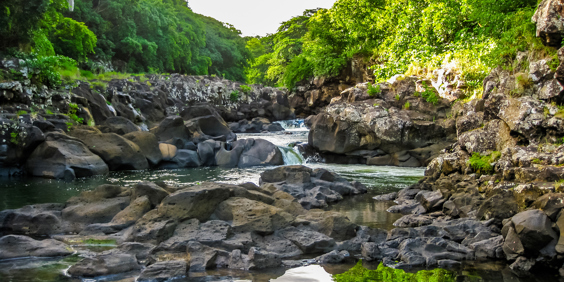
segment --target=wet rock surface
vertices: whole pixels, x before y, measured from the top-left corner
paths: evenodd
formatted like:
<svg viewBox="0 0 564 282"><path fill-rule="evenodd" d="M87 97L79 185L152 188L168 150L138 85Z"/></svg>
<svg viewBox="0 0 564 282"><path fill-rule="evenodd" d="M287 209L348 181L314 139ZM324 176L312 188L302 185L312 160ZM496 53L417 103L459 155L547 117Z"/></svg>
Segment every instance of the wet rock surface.
<svg viewBox="0 0 564 282"><path fill-rule="evenodd" d="M139 276L137 281L165 281L172 278L179 278L217 268L246 270L244 271L281 267L291 260L301 263L301 257L318 257L310 262L327 263L338 263L353 255L360 255L362 243L380 243L386 239L386 231L358 226L340 213L306 208L292 195L277 188L276 183L305 184L297 180L323 181L343 197L366 191L365 187L344 180L340 176L325 170L313 170L299 165L268 170L263 175L265 181L259 186L252 184L232 185L208 182L186 187L177 187L170 191L150 182L142 182L128 188L115 185L103 185L68 200L66 204L45 204L0 212L1 249L0 253L1 259L30 256L54 257L71 255L76 251L79 259L68 271L69 276L87 278L123 274ZM100 252L94 252L78 247L82 244L107 244L113 248ZM53 238L38 241L26 236L12 234L28 232ZM39 219L46 219L45 224L38 224Z"/></svg>
<svg viewBox="0 0 564 282"><path fill-rule="evenodd" d="M448 118L450 111L450 103L445 99L439 98L435 103L427 102L417 90L416 83L421 82L415 77L395 77L388 82L377 84L378 93L368 94L368 88L365 82L345 90L317 115L309 118L308 122L311 126L308 145L320 153L328 162L347 163L356 163L372 165L388 165L410 167L418 167L427 165L445 147L456 140L456 126L453 120Z"/></svg>

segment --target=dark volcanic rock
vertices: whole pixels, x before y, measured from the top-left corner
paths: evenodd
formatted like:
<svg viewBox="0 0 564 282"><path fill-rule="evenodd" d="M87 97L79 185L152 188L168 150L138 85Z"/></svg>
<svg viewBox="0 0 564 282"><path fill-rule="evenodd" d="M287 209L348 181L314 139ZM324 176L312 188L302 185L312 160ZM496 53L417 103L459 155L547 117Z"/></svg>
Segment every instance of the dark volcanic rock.
<svg viewBox="0 0 564 282"><path fill-rule="evenodd" d="M187 265L186 261L180 260L176 260L172 261L168 261L158 262L149 266L145 269L144 269L139 277L136 281L168 281L172 278L180 278L186 275L187 271Z"/></svg>
<svg viewBox="0 0 564 282"><path fill-rule="evenodd" d="M67 271L72 277L94 277L122 273L141 269L141 267L138 263L136 257L132 255L120 253L110 253L106 254L101 254L91 258L85 258L74 265Z"/></svg>
<svg viewBox="0 0 564 282"><path fill-rule="evenodd" d="M63 243L52 239L47 239L39 241L26 236L14 235L9 235L0 238L0 259L7 259L25 257L51 257L71 255L73 252L71 248Z"/></svg>
<svg viewBox="0 0 564 282"><path fill-rule="evenodd" d="M100 156L112 171L119 170L141 170L149 168L148 162L141 150L139 146L119 135L112 133L99 133L94 131L80 130L72 130L71 135L78 138L85 143L92 152Z"/></svg>
<svg viewBox="0 0 564 282"><path fill-rule="evenodd" d="M30 174L41 177L71 180L78 177L84 177L96 175L105 174L109 172L108 167L100 157L90 151L84 143L77 139L58 133L48 133L45 142L38 146L33 152L27 161L26 167Z"/></svg>

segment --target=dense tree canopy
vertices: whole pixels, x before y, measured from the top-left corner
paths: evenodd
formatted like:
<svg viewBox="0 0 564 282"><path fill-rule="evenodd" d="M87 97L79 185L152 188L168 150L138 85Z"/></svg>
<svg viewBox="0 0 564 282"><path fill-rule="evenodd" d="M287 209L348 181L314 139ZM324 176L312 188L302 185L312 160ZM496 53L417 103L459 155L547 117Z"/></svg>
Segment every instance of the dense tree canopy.
<svg viewBox="0 0 564 282"><path fill-rule="evenodd" d="M384 80L396 74L429 71L447 63L455 62L464 78L471 84L478 84L492 67L504 64L520 50L542 48L534 34L535 26L530 20L536 7L537 0L338 0L331 9L308 10L302 15L282 24L277 33L258 39L266 51L252 60L251 69L247 70L250 82L276 84L291 87L304 78L316 75L337 75L353 56L360 56L371 62L376 80ZM264 69L267 75L261 76Z"/></svg>
<svg viewBox="0 0 564 282"><path fill-rule="evenodd" d="M64 55L82 63L84 67L92 66L88 61L98 61L111 62L120 70L130 72L175 72L187 74L217 74L233 80L246 81L245 70L250 54L245 47L245 41L233 26L193 13L184 0L75 0L74 10L70 11L66 0L5 0L0 5L0 36L4 39L0 43L0 51L13 50L36 53L40 56Z"/></svg>
<svg viewBox="0 0 564 282"><path fill-rule="evenodd" d="M331 9L313 9L282 23L277 32L264 37L242 38L240 32L234 26L192 12L186 0L75 0L74 11L69 11L67 0L4 0L0 5L0 51L17 50L43 57L62 55L80 62L82 67L94 70L93 61L111 62L119 71L136 72L175 72L187 74L213 74L234 80L282 86L292 88L297 82L313 76L336 75L355 57L362 58L370 64L376 80L383 80L400 73L423 74L446 64L455 65L463 79L476 88L492 67L503 64L514 57L517 51L544 48L534 36L535 25L530 21L538 0L338 0Z"/></svg>

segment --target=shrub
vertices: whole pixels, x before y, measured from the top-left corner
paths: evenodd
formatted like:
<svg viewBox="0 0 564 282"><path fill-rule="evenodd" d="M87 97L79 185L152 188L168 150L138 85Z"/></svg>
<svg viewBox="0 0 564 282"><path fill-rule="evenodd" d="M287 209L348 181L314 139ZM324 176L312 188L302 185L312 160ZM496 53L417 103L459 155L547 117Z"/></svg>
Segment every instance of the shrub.
<svg viewBox="0 0 564 282"><path fill-rule="evenodd" d="M368 270L362 266L362 259L356 265L345 273L334 275L333 279L337 282L385 281L404 281L408 282L415 281L433 281L452 282L456 281L454 274L447 270L438 268L433 270L421 270L416 273L410 273L403 270L384 266L381 262L376 270Z"/></svg>
<svg viewBox="0 0 564 282"><path fill-rule="evenodd" d="M237 102L239 100L240 96L239 91L235 91L237 90L233 91L232 91L230 95L230 100L233 102Z"/></svg>
<svg viewBox="0 0 564 282"><path fill-rule="evenodd" d="M19 134L16 132L11 132L10 135L10 142L14 144L15 145L19 145Z"/></svg>
<svg viewBox="0 0 564 282"><path fill-rule="evenodd" d="M54 87L59 86L62 82L61 77L61 73L65 74L78 72L77 63L73 59L63 56L50 56L40 57L36 54L26 54L18 53L14 56L23 60L23 66L28 67L32 82L40 84L44 84L50 87Z"/></svg>
<svg viewBox="0 0 564 282"><path fill-rule="evenodd" d="M493 169L492 163L498 160L501 155L501 153L497 151L495 151L491 153L493 154L483 156L479 153L473 153L470 159L469 158L469 163L473 170L478 173L483 174L492 174L494 171L494 167Z"/></svg>
<svg viewBox="0 0 564 282"><path fill-rule="evenodd" d="M84 119L77 116L77 113L79 109L79 107L78 105L74 103L70 103L69 106L69 110L67 115L71 118L71 120L75 122L77 124L82 124L84 120ZM72 127L72 122L71 125Z"/></svg>
<svg viewBox="0 0 564 282"><path fill-rule="evenodd" d="M241 85L240 88L242 92L246 94L252 91L252 88L249 86L245 85Z"/></svg>
<svg viewBox="0 0 564 282"><path fill-rule="evenodd" d="M408 101L404 104L403 108L406 110L408 110L410 107L410 102Z"/></svg>
<svg viewBox="0 0 564 282"><path fill-rule="evenodd" d="M369 81L367 84L368 94L370 97L374 97L380 94L381 92L380 85L373 86Z"/></svg>

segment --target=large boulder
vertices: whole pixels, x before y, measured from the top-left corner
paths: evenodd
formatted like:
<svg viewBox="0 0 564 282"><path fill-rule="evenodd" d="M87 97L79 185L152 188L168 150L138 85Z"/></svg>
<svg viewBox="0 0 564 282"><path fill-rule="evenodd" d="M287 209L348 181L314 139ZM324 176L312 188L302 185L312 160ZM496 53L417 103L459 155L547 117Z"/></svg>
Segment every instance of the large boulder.
<svg viewBox="0 0 564 282"><path fill-rule="evenodd" d="M113 185L102 185L91 191L84 192L78 197L74 197L68 200L65 209L62 210L62 219L66 221L70 229L76 232L80 231L87 225L95 223L108 223L120 212L126 208L130 203L129 191L121 187Z"/></svg>
<svg viewBox="0 0 564 282"><path fill-rule="evenodd" d="M101 124L107 119L116 115L115 112L111 106L107 104L107 101L104 96L97 91L93 91L88 83L80 83L78 87L73 88L72 92L75 94L88 100L88 107L93 117L96 124Z"/></svg>
<svg viewBox="0 0 564 282"><path fill-rule="evenodd" d="M185 128L184 121L181 117L177 116L170 116L161 121L161 123L156 127L151 129L151 133L155 134L159 140L159 141L174 145L180 148L184 148L184 144L190 140L192 136L190 134Z"/></svg>
<svg viewBox="0 0 564 282"><path fill-rule="evenodd" d="M165 216L179 220L182 220L192 218L196 218L201 221L206 221L213 213L218 204L231 197L234 189L242 189L239 187L227 184L211 183L202 183L202 184L189 187L182 189L166 197L158 208L159 213Z"/></svg>
<svg viewBox="0 0 564 282"><path fill-rule="evenodd" d="M159 212L155 209L146 213L141 219L137 220L133 228L129 241L141 242L142 243L159 244L172 236L176 227L178 224L177 220L168 218L161 215L160 216Z"/></svg>
<svg viewBox="0 0 564 282"><path fill-rule="evenodd" d="M193 167L197 167L201 165L200 157L197 151L181 149L177 150L173 158L160 164L159 168L171 169L182 168ZM172 146L171 144L167 146Z"/></svg>
<svg viewBox="0 0 564 282"><path fill-rule="evenodd" d="M270 142L262 139L247 139L247 143L245 146L246 150L242 153L240 157L238 166L241 168L254 166L273 165L280 165L284 164L283 156L279 148Z"/></svg>
<svg viewBox="0 0 564 282"><path fill-rule="evenodd" d="M511 220L522 244L526 251L535 252L541 249L553 240L557 238L557 234L552 228L552 222L546 214L539 210L529 210L517 214L511 218Z"/></svg>
<svg viewBox="0 0 564 282"><path fill-rule="evenodd" d="M143 282L164 281L168 281L174 278L180 278L186 275L187 271L187 265L186 261L180 260L175 260L171 261L163 261L152 264L143 270L143 271L136 281Z"/></svg>
<svg viewBox="0 0 564 282"><path fill-rule="evenodd" d="M561 8L564 4L561 0L542 0L531 20L536 23L536 36L541 38L544 45L557 47L561 47L562 36L564 32L564 26L561 21L561 18L564 17L564 10Z"/></svg>
<svg viewBox="0 0 564 282"><path fill-rule="evenodd" d="M85 177L109 173L109 168L99 156L91 152L84 143L79 140L60 133L48 133L45 142L38 146L27 160L26 166L29 173L35 176L59 179L73 179L79 177Z"/></svg>
<svg viewBox="0 0 564 282"><path fill-rule="evenodd" d="M516 146L516 141L510 136L510 129L502 120L493 120L489 122L482 128L463 133L459 137L458 144L470 154L475 153L486 154L492 151L502 151L504 148Z"/></svg>
<svg viewBox="0 0 564 282"><path fill-rule="evenodd" d="M303 207L308 209L320 207L326 207L328 203L342 200L344 195L353 195L366 193L367 189L364 185L356 181L350 182L334 173L324 169L319 169L313 170L307 167L299 165L285 166L279 167L263 172L259 181L265 188L269 189L273 188L289 194L300 202Z"/></svg>
<svg viewBox="0 0 564 282"><path fill-rule="evenodd" d="M137 131L136 131L125 134L123 137L136 144L140 149L142 154L146 157L150 164L154 166L160 163L163 159L163 155L160 148L157 137L153 134L149 132Z"/></svg>
<svg viewBox="0 0 564 282"><path fill-rule="evenodd" d="M151 209L151 202L147 196L144 196L137 198L133 201L124 209L115 215L111 221L111 224L129 226L133 224Z"/></svg>
<svg viewBox="0 0 564 282"><path fill-rule="evenodd" d="M100 156L112 171L119 170L143 170L149 168L148 162L145 156L141 151L139 146L121 136L114 133L101 133L93 131L79 129L71 131L71 135L78 138L84 142L92 152Z"/></svg>
<svg viewBox="0 0 564 282"><path fill-rule="evenodd" d="M169 192L154 183L150 182L140 182L135 185L132 189L132 193L131 198L136 199L143 196L147 196L149 200L152 207L158 206L164 198L170 194Z"/></svg>
<svg viewBox="0 0 564 282"><path fill-rule="evenodd" d="M232 197L220 204L215 211L215 216L219 219L227 221L232 223L233 230L236 232L248 232L271 233L279 229L289 226L293 221L293 216L281 209L256 201L244 198L236 197Z"/></svg>
<svg viewBox="0 0 564 282"><path fill-rule="evenodd" d="M209 105L197 105L184 109L181 115L184 120L186 120L186 128L196 141L201 141L209 139L226 142L238 140L236 134L232 132L227 124L215 109Z"/></svg>
<svg viewBox="0 0 564 282"><path fill-rule="evenodd" d="M276 232L281 236L289 240L293 243L297 245L304 253L325 253L331 251L335 246L335 240L326 235L309 229L305 227L289 227L284 229Z"/></svg>
<svg viewBox="0 0 564 282"><path fill-rule="evenodd" d="M19 209L11 210L4 210L0 212L0 235L5 234L28 234L34 236L41 236L57 234L64 232L64 223L61 218L61 212L64 208L64 204L39 204L26 206Z"/></svg>
<svg viewBox="0 0 564 282"><path fill-rule="evenodd" d="M109 253L107 254L102 254L91 257L85 258L69 268L68 274L74 277L95 277L122 273L141 269L141 267L138 263L136 258L134 255L119 253Z"/></svg>
<svg viewBox="0 0 564 282"><path fill-rule="evenodd" d="M51 239L47 239L39 241L26 236L14 235L9 235L0 238L0 259L8 259L24 257L49 257L64 256L72 254L73 250L68 246L61 242Z"/></svg>
<svg viewBox="0 0 564 282"><path fill-rule="evenodd" d="M296 221L310 227L310 229L324 234L339 241L342 241L350 239L356 236L356 230L358 226L350 221L345 215L337 212L318 210L310 210L305 215L301 215L296 218Z"/></svg>
<svg viewBox="0 0 564 282"><path fill-rule="evenodd" d="M217 246L222 244L229 237L233 235L231 226L226 222L218 220L211 220L201 224L197 219L190 219L178 224L172 237L169 238L158 246L157 251L185 252L189 241L196 241L202 244L210 246Z"/></svg>
<svg viewBox="0 0 564 282"><path fill-rule="evenodd" d="M98 127L104 133L115 133L120 135L124 135L132 132L136 132L140 131L139 127L135 125L132 121L126 118L120 116L112 117L105 120L103 124Z"/></svg>

